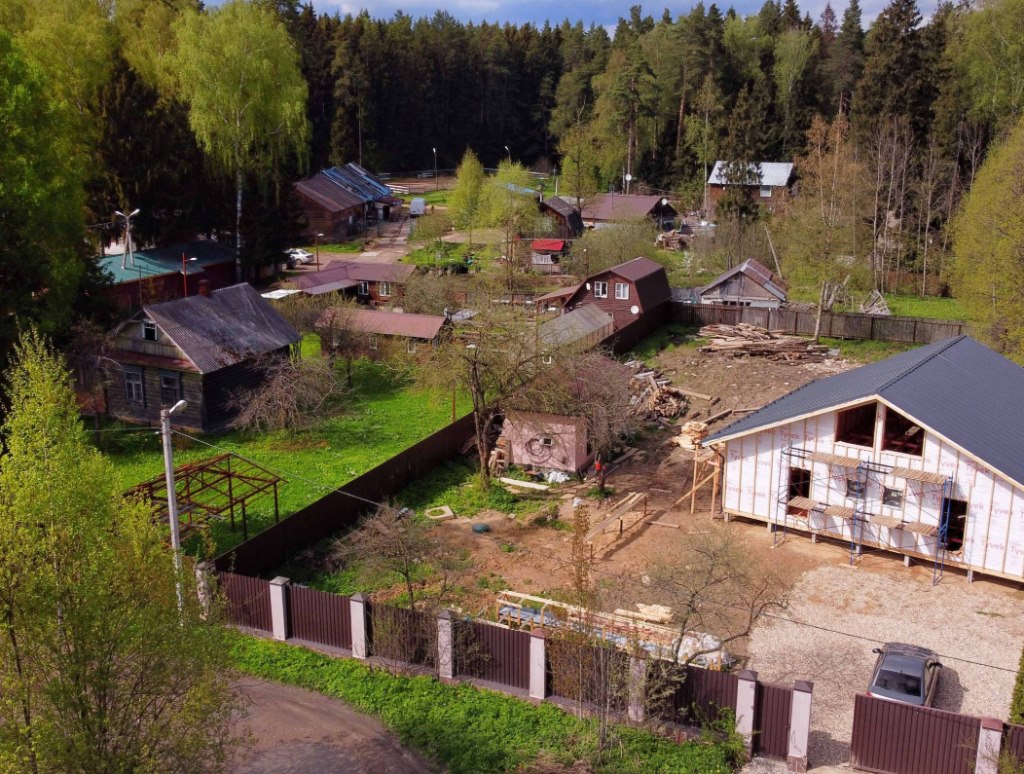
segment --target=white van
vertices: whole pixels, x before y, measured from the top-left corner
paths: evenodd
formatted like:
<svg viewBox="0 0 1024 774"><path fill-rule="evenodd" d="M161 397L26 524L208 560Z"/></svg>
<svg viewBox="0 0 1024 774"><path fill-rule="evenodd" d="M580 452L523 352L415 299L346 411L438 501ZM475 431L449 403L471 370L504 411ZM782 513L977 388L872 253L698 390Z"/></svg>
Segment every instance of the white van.
<svg viewBox="0 0 1024 774"><path fill-rule="evenodd" d="M424 215L426 211L426 198L418 197L412 199L409 206L409 211L410 217L418 217Z"/></svg>

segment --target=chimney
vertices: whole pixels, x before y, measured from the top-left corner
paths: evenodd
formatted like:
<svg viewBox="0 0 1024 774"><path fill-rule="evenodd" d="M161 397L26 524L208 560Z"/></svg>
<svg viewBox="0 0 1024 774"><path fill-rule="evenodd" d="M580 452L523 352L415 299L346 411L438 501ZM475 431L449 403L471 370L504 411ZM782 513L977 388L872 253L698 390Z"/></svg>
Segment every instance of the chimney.
<svg viewBox="0 0 1024 774"><path fill-rule="evenodd" d="M199 282L198 289L199 295L205 297L209 297L210 293L209 280L205 279L201 279Z"/></svg>

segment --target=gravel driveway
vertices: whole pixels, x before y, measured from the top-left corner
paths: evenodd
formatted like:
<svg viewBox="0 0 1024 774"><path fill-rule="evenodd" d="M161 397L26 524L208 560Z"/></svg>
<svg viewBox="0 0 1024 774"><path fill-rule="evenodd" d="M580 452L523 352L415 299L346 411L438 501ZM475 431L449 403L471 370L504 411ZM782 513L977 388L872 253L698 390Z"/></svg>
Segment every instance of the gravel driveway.
<svg viewBox="0 0 1024 774"><path fill-rule="evenodd" d="M775 620L759 625L750 640L751 666L763 681L791 684L797 678L814 681L809 759L811 767L833 765L848 761L855 693L865 690L875 658L872 649L877 643L862 639L905 642L930 648L939 653L943 666L934 707L979 716L1006 718L1024 636L1024 591L986 580L968 584L963 576L948 572L940 584L932 587L930 566L907 570L894 561L881 560L879 570L828 565L803 574L796 583L786 617L858 636L851 637ZM969 662L996 665L1008 672Z"/></svg>

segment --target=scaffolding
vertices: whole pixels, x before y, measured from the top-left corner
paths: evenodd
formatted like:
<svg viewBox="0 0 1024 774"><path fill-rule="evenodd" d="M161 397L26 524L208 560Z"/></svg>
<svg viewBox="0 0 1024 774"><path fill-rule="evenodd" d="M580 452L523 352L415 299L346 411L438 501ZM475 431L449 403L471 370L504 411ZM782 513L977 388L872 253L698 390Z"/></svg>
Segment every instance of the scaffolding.
<svg viewBox="0 0 1024 774"><path fill-rule="evenodd" d="M212 518L229 517L232 531L236 529L236 508L240 509L244 539L248 539L247 507L252 498L271 491L274 499L274 522L279 520L278 485L283 479L251 461L231 453L225 453L217 456L179 466L174 470L174 485L178 507L181 538L186 539L196 533ZM143 500L153 508L153 523L168 523L169 517L166 477L161 475L130 488L123 494L126 498Z"/></svg>
<svg viewBox="0 0 1024 774"><path fill-rule="evenodd" d="M933 586L941 580L946 559L950 513L954 482L952 476L821 452L811 452L795 446L787 446L781 456L790 460L790 466L781 466L780 476L786 469L792 469L792 460L798 460L805 463L823 463L831 469L828 476L808 479L809 490L815 481L832 480L832 467L855 471L853 477L844 474L844 479L855 484L846 496L856 502L855 507L822 504L807 496L791 496L789 480L780 481L773 525L773 546L778 544L780 527L784 541L789 517L804 513L813 539L818 533L813 520L834 517L850 523L850 564L854 565L863 552L865 528L870 525L888 529L888 546L882 546L880 532L877 540L880 547L900 551L899 547L893 545L892 532L898 530L935 539L935 555L933 563ZM897 517L874 514L867 509L867 488L869 481L885 487L881 477L886 475L916 483L923 489L929 486L942 486L941 512L939 525L907 521ZM823 522L820 531L828 531Z"/></svg>

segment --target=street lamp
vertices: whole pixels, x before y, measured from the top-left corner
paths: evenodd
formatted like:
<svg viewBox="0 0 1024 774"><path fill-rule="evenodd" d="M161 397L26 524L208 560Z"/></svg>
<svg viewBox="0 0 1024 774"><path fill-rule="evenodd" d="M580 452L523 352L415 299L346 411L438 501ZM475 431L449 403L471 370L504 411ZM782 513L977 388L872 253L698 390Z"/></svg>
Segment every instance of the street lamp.
<svg viewBox="0 0 1024 774"><path fill-rule="evenodd" d="M433 147L434 167L435 191L439 190L438 180L437 157L437 151L436 147Z"/></svg>
<svg viewBox="0 0 1024 774"><path fill-rule="evenodd" d="M504 148L508 154L508 159L511 165L512 159L510 150L508 145L504 145Z"/></svg>
<svg viewBox="0 0 1024 774"><path fill-rule="evenodd" d="M315 234L316 265L317 272L321 271L320 270L320 262L319 243L319 239L325 235L319 232Z"/></svg>
<svg viewBox="0 0 1024 774"><path fill-rule="evenodd" d="M169 521L176 577L175 582L178 610L180 616L183 611L183 600L181 586L182 565L179 523L174 474L171 439L170 416L178 410L186 408L188 404L185 400L178 400L170 409L161 409L160 416L167 496Z"/></svg>
<svg viewBox="0 0 1024 774"><path fill-rule="evenodd" d="M182 264L183 286L183 296L186 297L188 296L187 282L186 256L184 252L182 254ZM199 260L194 256L187 259L188 262L193 262Z"/></svg>
<svg viewBox="0 0 1024 774"><path fill-rule="evenodd" d="M127 215L119 210L115 211L115 215L125 220L126 235L125 240L125 249L122 255L122 261L121 266L122 270L126 268L125 259L127 254L130 266L134 267L134 254L131 233L131 219L141 211L137 208Z"/></svg>

